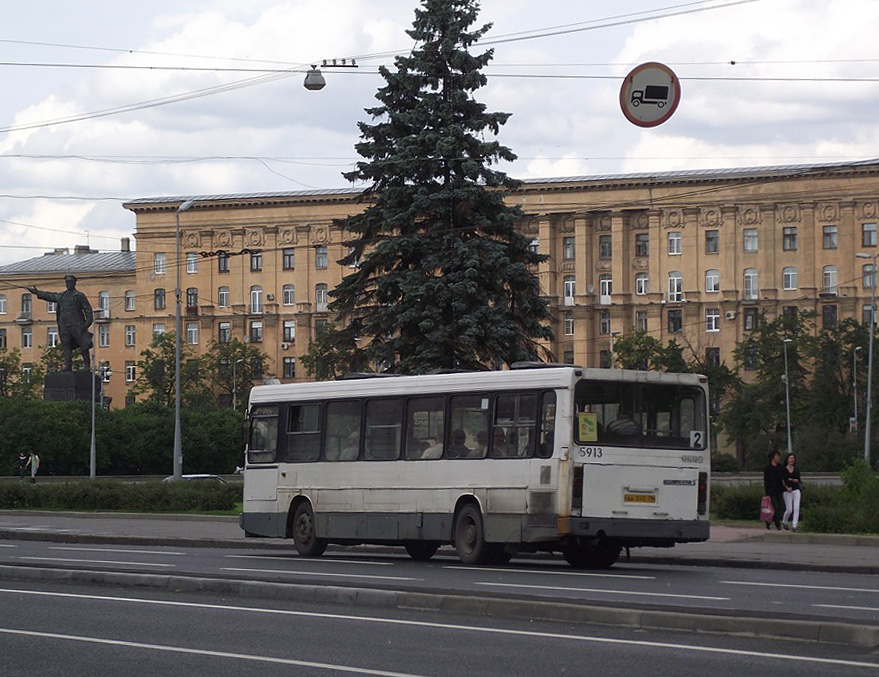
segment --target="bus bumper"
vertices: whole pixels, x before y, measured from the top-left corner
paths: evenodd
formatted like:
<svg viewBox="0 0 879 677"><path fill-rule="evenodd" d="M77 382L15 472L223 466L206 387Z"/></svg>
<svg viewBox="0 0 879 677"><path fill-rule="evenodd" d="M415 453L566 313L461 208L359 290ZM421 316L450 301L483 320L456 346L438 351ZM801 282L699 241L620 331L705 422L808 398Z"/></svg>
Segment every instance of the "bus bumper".
<svg viewBox="0 0 879 677"><path fill-rule="evenodd" d="M568 523L570 538L578 540L585 539L602 539L611 540L624 547L640 547L645 546L670 547L677 543L699 542L708 541L710 533L710 523L706 520L621 520L601 518L581 518L571 517Z"/></svg>

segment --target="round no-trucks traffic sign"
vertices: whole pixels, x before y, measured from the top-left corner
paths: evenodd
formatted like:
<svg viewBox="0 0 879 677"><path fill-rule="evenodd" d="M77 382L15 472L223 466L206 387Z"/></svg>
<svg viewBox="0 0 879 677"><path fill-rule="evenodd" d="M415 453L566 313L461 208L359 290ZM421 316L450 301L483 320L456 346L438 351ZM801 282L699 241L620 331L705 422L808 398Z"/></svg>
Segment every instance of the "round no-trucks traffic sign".
<svg viewBox="0 0 879 677"><path fill-rule="evenodd" d="M649 62L635 67L624 79L620 92L620 103L623 113L630 122L641 127L653 127L661 124L670 118L679 104L681 93L679 80L671 69L661 63Z"/></svg>

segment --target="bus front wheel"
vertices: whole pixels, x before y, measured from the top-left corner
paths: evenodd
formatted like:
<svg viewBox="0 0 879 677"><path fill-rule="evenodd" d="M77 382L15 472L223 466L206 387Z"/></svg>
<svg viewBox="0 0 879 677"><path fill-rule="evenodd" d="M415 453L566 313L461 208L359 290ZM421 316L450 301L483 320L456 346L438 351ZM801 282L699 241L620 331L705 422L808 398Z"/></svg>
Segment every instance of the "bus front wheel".
<svg viewBox="0 0 879 677"><path fill-rule="evenodd" d="M420 561L427 561L431 559L437 551L439 546L437 543L425 541L407 541L404 545L407 553L413 560Z"/></svg>
<svg viewBox="0 0 879 677"><path fill-rule="evenodd" d="M485 561L489 550L484 538L483 523L481 513L475 505L470 504L462 507L456 518L454 531L455 541L455 547L459 558L463 563L468 565L479 564Z"/></svg>
<svg viewBox="0 0 879 677"><path fill-rule="evenodd" d="M296 509L294 513L292 529L295 546L300 555L308 557L317 557L323 554L327 546L327 542L316 537L314 512L308 503L301 503Z"/></svg>

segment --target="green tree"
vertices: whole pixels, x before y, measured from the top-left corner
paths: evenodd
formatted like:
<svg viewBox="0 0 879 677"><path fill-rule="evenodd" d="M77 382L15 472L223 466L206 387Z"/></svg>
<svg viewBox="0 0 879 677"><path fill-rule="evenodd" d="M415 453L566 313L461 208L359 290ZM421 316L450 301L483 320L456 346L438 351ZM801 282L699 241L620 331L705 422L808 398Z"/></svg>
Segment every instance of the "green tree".
<svg viewBox="0 0 879 677"><path fill-rule="evenodd" d="M546 258L531 251L528 239L515 230L523 212L504 203L504 195L518 184L490 165L516 158L508 148L483 137L496 134L510 114L490 111L472 95L487 83L482 70L492 58L491 49L475 56L468 51L491 26L471 29L479 14L476 0L422 0L409 35L417 44L409 54L395 59L395 69L379 68L386 84L376 92L379 105L366 110L375 123L360 123L361 141L355 148L364 159L345 178L370 185L365 195L370 207L342 223L349 234L350 253L340 263L357 266L333 292L331 308L338 320L306 362L312 372L321 364L324 373L378 368L398 373L420 373L441 368L487 368L538 357L538 341L551 339L550 315L532 267Z"/></svg>
<svg viewBox="0 0 879 677"><path fill-rule="evenodd" d="M0 397L9 398L16 398L35 399L41 397L41 389L44 373L42 368L38 365L30 365L26 369L21 359L21 353L18 348L8 349L4 346L0 351Z"/></svg>
<svg viewBox="0 0 879 677"><path fill-rule="evenodd" d="M149 347L141 352L141 359L137 363L137 379L130 391L134 394L146 394L148 400L170 407L175 405L175 332L167 332L154 337ZM183 344L180 352L181 374L181 400L191 404L204 401L206 388L199 359L195 356L190 346Z"/></svg>
<svg viewBox="0 0 879 677"><path fill-rule="evenodd" d="M203 374L212 391L226 396L237 408L247 402L255 378L264 378L272 375L266 372L269 357L257 347L243 342L237 339L224 343L212 342L207 353L202 357Z"/></svg>

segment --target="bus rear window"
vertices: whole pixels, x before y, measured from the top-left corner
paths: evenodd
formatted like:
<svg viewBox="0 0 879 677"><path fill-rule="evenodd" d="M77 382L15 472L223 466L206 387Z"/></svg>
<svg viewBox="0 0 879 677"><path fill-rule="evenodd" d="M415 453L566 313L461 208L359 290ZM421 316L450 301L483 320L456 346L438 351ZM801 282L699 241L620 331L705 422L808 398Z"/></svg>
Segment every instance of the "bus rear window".
<svg viewBox="0 0 879 677"><path fill-rule="evenodd" d="M575 394L574 438L580 444L601 444L663 448L705 449L707 442L707 422L705 416L704 391L699 387L670 384L654 384L583 380L577 384Z"/></svg>

